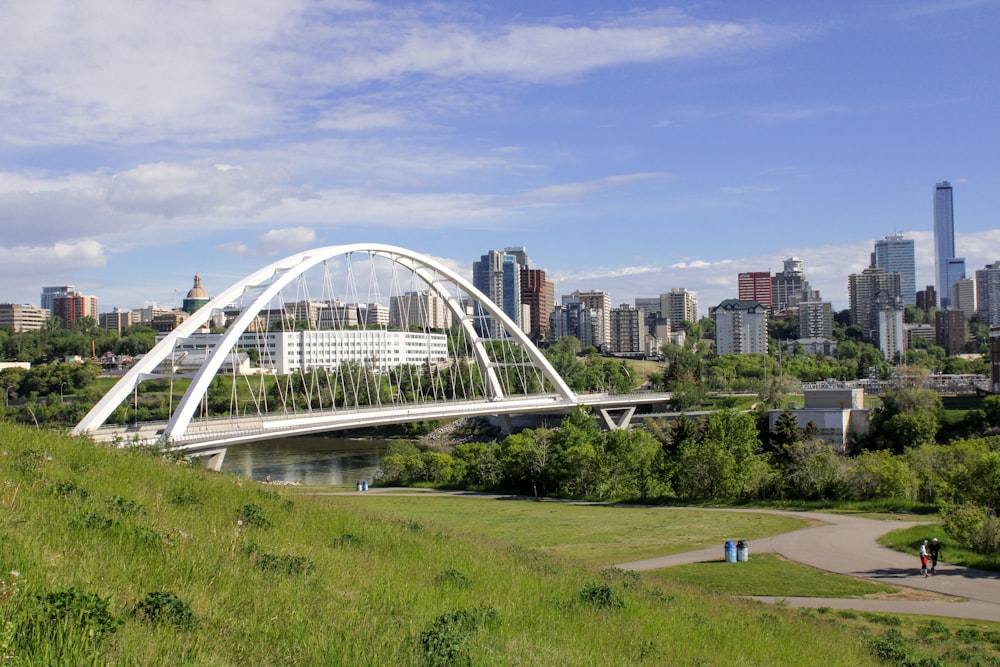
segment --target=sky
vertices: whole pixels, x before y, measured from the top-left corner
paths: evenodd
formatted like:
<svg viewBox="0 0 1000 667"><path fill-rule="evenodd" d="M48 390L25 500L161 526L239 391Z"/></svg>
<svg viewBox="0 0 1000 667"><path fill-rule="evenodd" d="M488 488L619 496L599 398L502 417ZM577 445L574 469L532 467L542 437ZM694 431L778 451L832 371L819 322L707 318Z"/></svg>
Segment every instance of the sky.
<svg viewBox="0 0 1000 667"><path fill-rule="evenodd" d="M313 247L351 243L388 243L424 253L471 277L471 263L489 250L521 245L556 284L556 296L578 290L606 290L617 305L682 287L697 292L701 311L737 294L738 272L780 270L785 257L801 257L809 283L838 309L847 308L847 276L866 268L875 240L896 232L915 240L918 289L934 282L932 197L935 183L948 179L954 185L956 252L967 260L967 274L1000 259L1000 39L1000 0L867 1L787 0L706 0L688 3L507 0L497 3L342 0L37 0L0 2L0 293L0 302L38 303L42 285L69 285L99 298L99 309L178 306L197 272L211 295L280 257Z"/></svg>

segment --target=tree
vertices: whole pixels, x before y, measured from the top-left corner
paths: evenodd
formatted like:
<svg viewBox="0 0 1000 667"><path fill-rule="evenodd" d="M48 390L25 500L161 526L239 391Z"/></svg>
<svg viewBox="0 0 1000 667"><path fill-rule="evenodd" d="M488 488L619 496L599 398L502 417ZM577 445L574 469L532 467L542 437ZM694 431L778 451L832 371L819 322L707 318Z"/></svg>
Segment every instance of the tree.
<svg viewBox="0 0 1000 667"><path fill-rule="evenodd" d="M872 441L877 449L887 449L895 453L902 453L905 449L933 443L939 427L938 416L941 406L941 400L933 390L919 389L893 388L883 394L881 407L876 410L872 418Z"/></svg>

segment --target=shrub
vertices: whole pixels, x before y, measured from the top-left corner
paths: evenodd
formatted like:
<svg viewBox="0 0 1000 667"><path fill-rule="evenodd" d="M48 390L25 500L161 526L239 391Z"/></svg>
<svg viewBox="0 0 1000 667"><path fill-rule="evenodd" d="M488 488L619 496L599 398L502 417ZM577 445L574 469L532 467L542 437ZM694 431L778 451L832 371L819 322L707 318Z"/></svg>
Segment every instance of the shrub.
<svg viewBox="0 0 1000 667"><path fill-rule="evenodd" d="M149 592L137 603L132 612L133 616L144 622L152 624L164 624L183 629L189 629L197 626L197 619L190 607L189 603L171 592L162 591L160 592Z"/></svg>
<svg viewBox="0 0 1000 667"><path fill-rule="evenodd" d="M470 583L469 579L465 574L458 570L453 568L450 568L443 571L436 576L436 582L440 584L452 584L460 586L466 586Z"/></svg>
<svg viewBox="0 0 1000 667"><path fill-rule="evenodd" d="M48 622L47 630L51 633L57 631L60 624L74 625L85 630L89 636L97 640L116 631L121 622L109 612L107 601L92 593L86 593L75 587L62 591L51 593L40 600L42 604L41 620Z"/></svg>
<svg viewBox="0 0 1000 667"><path fill-rule="evenodd" d="M196 506L201 504L201 501L195 496L186 492L178 492L171 498L170 503L176 506L182 507L189 506Z"/></svg>
<svg viewBox="0 0 1000 667"><path fill-rule="evenodd" d="M56 496L67 497L74 495L82 499L86 499L88 495L87 491L71 481L60 481L52 484L50 488L51 494Z"/></svg>
<svg viewBox="0 0 1000 667"><path fill-rule="evenodd" d="M479 628L495 622L499 615L495 608L488 606L476 609L451 611L441 615L433 623L430 629L420 634L420 644L426 664L431 667L462 667L471 666L471 659L465 645L469 636Z"/></svg>
<svg viewBox="0 0 1000 667"><path fill-rule="evenodd" d="M140 504L134 501L116 495L105 499L105 504L113 511L123 515L130 515L142 513L145 511L144 507Z"/></svg>
<svg viewBox="0 0 1000 667"><path fill-rule="evenodd" d="M315 565L313 560L302 556L286 555L277 555L265 553L258 553L256 557L257 566L262 572L292 575L301 574L309 575L314 571Z"/></svg>
<svg viewBox="0 0 1000 667"><path fill-rule="evenodd" d="M603 608L621 608L625 606L624 601L608 583L591 583L584 586L579 592L579 596L582 601Z"/></svg>
<svg viewBox="0 0 1000 667"><path fill-rule="evenodd" d="M238 519L243 525L264 528L269 528L272 523L267 518L262 508L255 504L246 504L238 511Z"/></svg>

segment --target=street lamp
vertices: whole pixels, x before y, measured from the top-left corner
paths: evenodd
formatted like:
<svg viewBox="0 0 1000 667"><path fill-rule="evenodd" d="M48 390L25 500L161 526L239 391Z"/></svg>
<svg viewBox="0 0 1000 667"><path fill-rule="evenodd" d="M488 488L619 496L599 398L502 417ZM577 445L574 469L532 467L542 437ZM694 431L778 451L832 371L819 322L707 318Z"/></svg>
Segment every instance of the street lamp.
<svg viewBox="0 0 1000 667"><path fill-rule="evenodd" d="M61 382L60 385L60 402L64 404L64 399L63 388L66 384L66 382Z"/></svg>

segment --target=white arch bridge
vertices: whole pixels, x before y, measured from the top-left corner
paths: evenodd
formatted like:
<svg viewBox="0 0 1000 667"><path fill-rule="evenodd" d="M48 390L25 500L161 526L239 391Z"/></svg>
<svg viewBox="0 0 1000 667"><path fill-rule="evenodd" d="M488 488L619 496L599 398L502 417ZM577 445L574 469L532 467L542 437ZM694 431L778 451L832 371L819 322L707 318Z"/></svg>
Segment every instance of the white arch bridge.
<svg viewBox="0 0 1000 667"><path fill-rule="evenodd" d="M637 405L666 403L670 394L648 392L619 394L603 391L577 395L511 317L457 273L435 259L402 248L381 244L351 244L318 248L296 254L262 268L224 290L157 343L88 413L73 431L106 442L162 445L194 455L212 455L211 465L219 468L227 445L288 436L397 423L486 415L565 414L578 405L591 406L609 429L626 427Z"/></svg>

